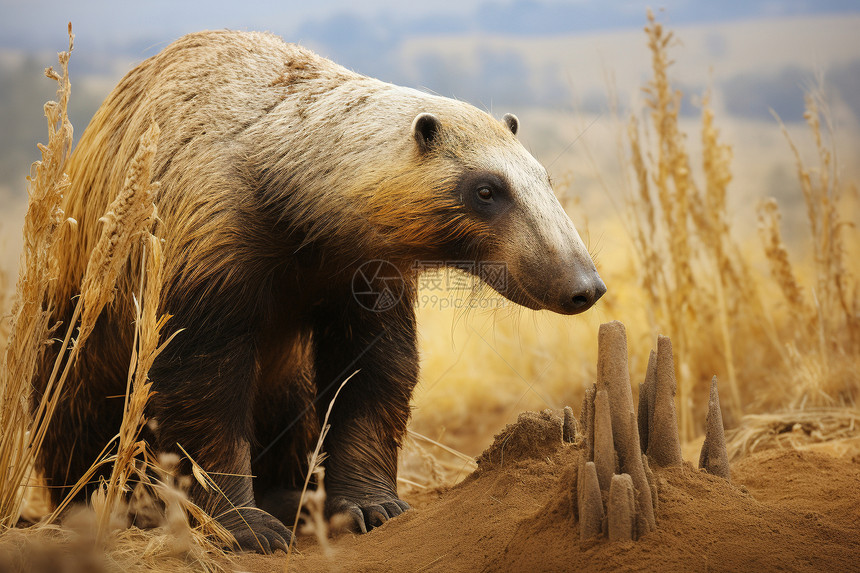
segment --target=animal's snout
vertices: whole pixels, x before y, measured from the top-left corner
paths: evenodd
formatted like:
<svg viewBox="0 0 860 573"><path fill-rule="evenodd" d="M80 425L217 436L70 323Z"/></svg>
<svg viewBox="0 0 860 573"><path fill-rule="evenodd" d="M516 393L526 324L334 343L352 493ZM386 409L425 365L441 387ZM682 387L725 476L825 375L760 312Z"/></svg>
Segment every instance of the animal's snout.
<svg viewBox="0 0 860 573"><path fill-rule="evenodd" d="M591 275L573 284L571 289L566 289L562 296L560 303L563 312L567 314L575 314L583 312L591 307L605 294L607 289L604 283L596 272Z"/></svg>

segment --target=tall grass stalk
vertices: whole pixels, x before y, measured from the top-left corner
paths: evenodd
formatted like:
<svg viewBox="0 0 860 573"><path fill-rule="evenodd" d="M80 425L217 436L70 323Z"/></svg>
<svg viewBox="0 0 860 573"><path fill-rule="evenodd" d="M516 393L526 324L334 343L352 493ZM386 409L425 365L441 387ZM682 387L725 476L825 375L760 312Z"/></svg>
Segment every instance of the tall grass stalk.
<svg viewBox="0 0 860 573"><path fill-rule="evenodd" d="M307 490L311 476L318 472L316 471L325 458L322 448L326 436L330 428L328 421L335 402L341 390L358 371L355 371L342 382L329 403L322 425L320 435L318 439L314 450L309 458L309 469L306 476L301 493L297 510L292 529L293 535L289 543L287 555L284 565L284 572L288 570L289 563L298 530L298 525Z"/></svg>
<svg viewBox="0 0 860 573"><path fill-rule="evenodd" d="M158 354L171 339L159 342L160 332L168 317L157 316L162 278L161 243L151 232L156 219L154 200L157 185L151 182L152 168L159 132L154 122L140 140L139 149L128 168L125 185L100 221L103 225L99 242L90 254L79 298L63 335L62 344L42 396L31 395L32 381L42 352L61 325L52 324L60 251L70 247L63 238L76 230L76 222L65 218L62 209L63 195L71 183L65 171L72 150L72 128L67 112L71 88L67 69L74 38L69 25L69 51L59 54L61 74L48 67L45 74L58 83L58 101L44 105L49 128L48 144L39 146L43 158L33 164L28 181L29 203L24 225L24 244L8 339L0 366L0 525L10 529L20 517L25 484L29 483L40 447L71 369L104 306L113 300L115 284L133 253L140 253L142 261L140 290L136 299L135 344L129 370L123 420L119 432L52 515L35 528L39 530L55 528L52 524L97 471L107 463L113 463L111 475L94 496L94 529L104 543L112 519L125 511L124 496L132 480L146 486L164 504L164 523L171 535L152 534L148 559L180 553L199 570L224 570L211 556L223 555L218 545L231 539L229 533L202 510L188 500L173 477L138 438L145 405L151 391L147 373ZM121 545L116 551L128 552L123 531L110 537ZM189 514L200 524L193 529L188 523ZM116 453L108 455L115 445Z"/></svg>
<svg viewBox="0 0 860 573"><path fill-rule="evenodd" d="M736 371L733 334L736 329L732 318L743 303L738 293L749 294L744 284L747 272L737 261L738 248L732 235L726 211L726 190L731 178L731 148L720 141L708 94L703 101L702 127L704 187L700 188L694 181L686 137L678 125L682 94L671 86L668 72L672 63L668 52L675 36L663 28L649 10L646 31L651 58L653 77L643 89L650 122L645 127L637 116L631 117L627 129L630 146L630 160L638 191L629 194L628 202L634 247L639 263L641 284L649 299L652 334L663 333L672 337L679 376L678 384L679 420L682 439L690 439L697 430L694 402L696 392L702 392L714 368L727 375L731 397L727 404L739 414L742 403ZM718 335L709 339L697 335L700 325L719 325ZM653 138L650 147L642 134L643 128L650 127ZM719 356L719 362L700 359L707 354Z"/></svg>
<svg viewBox="0 0 860 573"><path fill-rule="evenodd" d="M28 180L29 203L23 227L23 247L8 340L0 367L0 480L0 527L7 528L14 526L20 516L25 485L29 480L41 442L40 438L50 420L41 414L34 418L31 413L32 383L38 361L57 326L51 324L53 288L58 274L58 249L63 247L61 238L67 223L60 205L63 194L70 184L65 168L71 152L73 132L67 111L71 90L68 71L68 63L74 43L74 37L69 24L69 49L58 56L61 74L49 67L45 72L47 77L58 82L57 101L46 102L44 110L48 123L48 144L39 146L42 159L33 163ZM42 404L55 403L59 393L46 393L42 398Z"/></svg>
<svg viewBox="0 0 860 573"><path fill-rule="evenodd" d="M117 450L109 480L105 486L100 487L98 494L103 498L103 506L99 514L99 537L103 538L113 517L119 513L123 494L128 490L127 483L135 468L134 459L145 450L145 442L137 440L144 422L144 409L152 393L148 372L158 355L173 337L159 344L161 330L170 317L157 315L162 285L162 251L159 239L151 233L156 211L152 200L158 187L158 183L151 183L152 169L159 133L158 126L154 122L141 139L139 149L133 160L122 197L126 192L131 196L141 195L140 202L148 201L151 206L141 252L141 271L139 296L134 299L136 313L134 343L128 374L123 416L117 439ZM144 205L143 214L147 211Z"/></svg>
<svg viewBox="0 0 860 573"><path fill-rule="evenodd" d="M156 187L150 183L151 167L159 130L154 123L141 139L141 144L129 167L123 189L110 205L101 220L103 225L99 240L89 257L86 271L82 280L81 293L75 308L73 318L68 326L62 349L67 349L71 334L81 320L77 338L69 351L59 353L47 386L46 397L52 389L58 396L77 356L95 325L97 319L106 304L113 300L115 284L120 273L143 238L148 236L157 216L153 200ZM40 447L46 429L56 405L56 400L50 401L43 398L37 410L36 421L46 420L39 428L38 443ZM91 467L72 489L69 498L76 494L106 460L102 460ZM55 517L67 504L67 499L54 512ZM134 405L142 410L144 404ZM56 378L62 364L62 373ZM124 424L137 422L124 420ZM108 443L103 453L110 447Z"/></svg>

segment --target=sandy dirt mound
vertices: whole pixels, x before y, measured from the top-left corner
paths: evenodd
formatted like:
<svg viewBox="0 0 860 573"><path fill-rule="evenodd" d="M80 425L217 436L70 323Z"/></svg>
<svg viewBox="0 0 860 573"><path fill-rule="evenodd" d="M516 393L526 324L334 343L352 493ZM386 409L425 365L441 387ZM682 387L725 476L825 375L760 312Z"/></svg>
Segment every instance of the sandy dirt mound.
<svg viewBox="0 0 860 573"><path fill-rule="evenodd" d="M581 451L577 446L561 443L561 419L547 414L528 414L499 434L491 447L481 456L478 471L449 491L429 492L409 499L415 509L364 536L344 535L333 541L333 555L325 556L311 538L300 538L302 553L291 558L290 571L538 571L584 570L593 571L860 571L860 457L838 457L811 451L774 450L753 454L731 465L733 484L687 466L655 470L658 482L657 529L635 542L579 541L575 489L577 469ZM234 561L240 570L259 571L283 570L284 554L272 556L240 555Z"/></svg>

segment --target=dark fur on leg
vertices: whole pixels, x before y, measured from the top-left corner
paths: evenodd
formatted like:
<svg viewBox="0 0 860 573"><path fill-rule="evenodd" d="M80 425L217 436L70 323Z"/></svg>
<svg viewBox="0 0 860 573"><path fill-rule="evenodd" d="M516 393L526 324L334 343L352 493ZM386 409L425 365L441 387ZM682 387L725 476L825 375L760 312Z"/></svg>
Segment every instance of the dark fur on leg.
<svg viewBox="0 0 860 573"><path fill-rule="evenodd" d="M317 327L314 332L317 381L321 404L327 404L345 378L358 371L345 385L333 406L325 449L329 456L326 462L326 486L329 497L327 508L329 513L345 512L353 516L359 530L366 531L409 508L397 495L397 457L409 417L411 392L417 380L416 323L410 287L396 306L383 312L373 312L355 304L322 310L317 316ZM320 417L324 416L325 408L318 408Z"/></svg>
<svg viewBox="0 0 860 573"><path fill-rule="evenodd" d="M257 339L242 328L242 322L232 320L227 312L206 317L175 338L156 362L151 374L155 391L150 410L157 423L157 440L160 451L185 452L208 473L216 485L205 488L196 480L189 493L191 499L219 521L235 536L239 548L269 553L278 548L285 550L292 535L281 522L256 507L252 483L251 460L251 444L254 439L252 415L256 385L260 372ZM186 474L190 469L187 459L180 469ZM246 311L246 317L255 315Z"/></svg>

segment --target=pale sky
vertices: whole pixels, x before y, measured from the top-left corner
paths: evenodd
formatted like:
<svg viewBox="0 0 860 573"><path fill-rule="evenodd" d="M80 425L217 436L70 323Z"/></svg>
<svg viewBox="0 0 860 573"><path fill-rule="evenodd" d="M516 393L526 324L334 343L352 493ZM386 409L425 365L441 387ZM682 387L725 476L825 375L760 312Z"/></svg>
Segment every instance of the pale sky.
<svg viewBox="0 0 860 573"><path fill-rule="evenodd" d="M584 17L599 15L602 28L611 27L633 13L640 19L646 7L667 8L670 24L672 17L704 22L721 15L739 11L755 16L820 12L844 12L860 10L858 0L722 0L718 3L702 0L438 0L431 2L387 0L229 0L0 0L0 46L30 48L41 46L60 49L65 25L71 20L80 37L96 48L151 38L169 41L185 33L206 29L228 28L266 30L287 36L305 22L322 20L335 14L347 12L394 22L411 20L430 15L450 18L454 25L459 18L474 17L478 10L516 4L526 13L536 4L582 7Z"/></svg>

